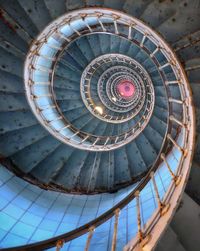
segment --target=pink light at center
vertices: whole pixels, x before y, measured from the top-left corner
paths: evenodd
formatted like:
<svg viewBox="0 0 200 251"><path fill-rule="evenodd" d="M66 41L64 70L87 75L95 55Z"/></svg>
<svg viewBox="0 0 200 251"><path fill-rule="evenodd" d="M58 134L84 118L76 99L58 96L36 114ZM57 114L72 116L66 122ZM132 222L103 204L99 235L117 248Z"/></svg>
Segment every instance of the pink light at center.
<svg viewBox="0 0 200 251"><path fill-rule="evenodd" d="M128 98L132 97L135 93L135 86L133 82L129 80L124 80L120 81L117 85L117 90L121 97L122 96L124 98Z"/></svg>

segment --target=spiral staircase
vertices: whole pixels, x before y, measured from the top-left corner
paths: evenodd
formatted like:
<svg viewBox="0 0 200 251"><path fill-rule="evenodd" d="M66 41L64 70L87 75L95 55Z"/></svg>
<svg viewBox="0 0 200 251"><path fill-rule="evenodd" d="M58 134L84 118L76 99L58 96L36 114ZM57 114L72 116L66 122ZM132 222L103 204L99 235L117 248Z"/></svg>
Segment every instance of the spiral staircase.
<svg viewBox="0 0 200 251"><path fill-rule="evenodd" d="M143 250L170 251L198 251L200 246L199 233L200 228L199 149L199 118L200 35L200 0L185 1L177 0L136 0L14 0L0 0L0 151L0 250L38 250L99 251L114 250L135 251Z"/></svg>

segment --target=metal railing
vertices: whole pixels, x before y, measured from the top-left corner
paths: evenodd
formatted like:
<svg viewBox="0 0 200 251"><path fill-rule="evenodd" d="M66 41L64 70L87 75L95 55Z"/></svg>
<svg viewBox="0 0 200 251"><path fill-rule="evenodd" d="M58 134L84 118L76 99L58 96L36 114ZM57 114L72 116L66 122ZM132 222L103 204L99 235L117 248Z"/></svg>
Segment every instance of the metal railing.
<svg viewBox="0 0 200 251"><path fill-rule="evenodd" d="M137 46L146 53L159 70L160 77L167 87L171 80L167 78L164 70L167 66L173 68L174 62L171 57L171 52L161 45L162 42L157 38L153 31L148 28L140 21L120 13L117 14L113 11L102 9L97 10L92 8L73 12L60 18L45 29L43 33L39 36L33 44L26 60L24 77L26 85L26 91L29 103L39 121L43 124L47 130L57 138L63 142L74 146L81 149L86 149L92 151L107 151L118 148L128 143L140 134L144 128L143 123L147 124L151 115L153 106L152 106L154 98L149 102L149 106L146 113L141 117L141 121L134 127L122 135L116 137L110 136L99 136L86 133L74 127L63 115L57 104L53 88L55 68L63 52L73 41L81 36L90 35L94 33L116 35L128 40ZM161 65L155 54L159 51L165 58L168 63ZM41 58L45 59L45 63L51 61L49 68L37 64ZM152 52L145 44L146 41L150 41L155 49ZM51 111L54 116L50 121L45 111ZM141 35L140 41L135 38L131 35L137 33ZM89 106L95 115L100 116L95 110L95 106ZM179 81L175 73L173 81ZM105 112L104 119L108 116ZM126 28L121 29L122 26ZM74 22L77 27L75 28ZM77 25L79 22L79 28ZM116 122L119 122L116 118ZM40 77L38 81L38 76Z"/></svg>
<svg viewBox="0 0 200 251"><path fill-rule="evenodd" d="M116 250L118 229L120 218L119 212L135 199L137 212L135 216L137 219L137 235L133 237L123 249L127 251L132 251L139 247L144 247L148 245L149 250L153 249L161 234L168 224L177 206L184 188L189 172L194 148L195 134L195 118L191 92L185 73L174 53L158 34L153 31L140 21L125 14L107 9L99 9L92 8L73 12L60 18L48 28L49 33L46 34L47 30L38 37L39 44L43 43L45 37L55 31L68 43L72 41L71 37L67 37L60 33L60 26L65 25L67 19L69 24L74 19L81 18L87 27L89 34L96 30L97 24L91 25L89 21L89 17L95 17L102 31L111 33L110 26L106 25L109 19L113 25L115 34L119 36L126 36L121 33L119 24L127 26L128 30L126 38L137 44L145 51L158 67L161 77L164 82L168 97L169 105L168 131L160 153L156 161L145 177L130 194L111 209L99 217L88 223L70 232L45 241L20 247L11 248L7 250L41 250L56 246L56 250L61 250L64 243L72 240L84 234L88 233L85 250L89 250L94 231L99 226L114 216L114 227L111 251ZM140 200L143 192L150 181L153 185L153 187L157 206L152 215L142 225L141 204ZM161 189L157 179L159 172L166 170L171 178L170 182L162 197L161 194ZM32 95L28 87L34 85L27 72L25 70L25 78L28 97ZM33 49L28 56L26 64L26 70L31 63L30 58L35 56L38 52L38 48L35 43L35 52ZM172 165L169 160L175 151L179 153L176 166ZM134 40L132 33L136 30L142 34L140 41ZM177 88L179 92L179 99L175 98L171 92L173 86ZM147 40L151 41L155 47L153 51L146 47L145 43ZM82 133L81 143L87 142L89 137L95 137ZM166 60L161 66L157 53L162 53ZM85 32L85 30L77 30L73 28L75 35L79 36ZM95 151L99 150L96 139L94 144L90 145ZM41 120L39 116L39 112L30 101L33 110L37 113L37 117ZM177 118L177 113L173 110L179 106L178 112L181 118ZM169 78L165 72L166 68L171 74ZM43 84L48 86L51 80L49 79ZM177 134L173 134L173 128L177 128ZM29 74L34 68L29 67ZM57 107L53 103L48 106ZM32 97L33 102L38 97ZM66 125L68 129L72 125ZM52 133L51 129L48 130Z"/></svg>

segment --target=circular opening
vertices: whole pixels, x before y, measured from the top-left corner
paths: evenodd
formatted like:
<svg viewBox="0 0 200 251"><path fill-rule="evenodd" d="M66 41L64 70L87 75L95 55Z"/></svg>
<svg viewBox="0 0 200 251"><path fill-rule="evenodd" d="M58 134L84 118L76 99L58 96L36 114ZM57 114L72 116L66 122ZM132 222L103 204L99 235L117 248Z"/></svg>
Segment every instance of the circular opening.
<svg viewBox="0 0 200 251"><path fill-rule="evenodd" d="M117 85L117 90L118 92L121 97L126 99L129 98L133 97L135 93L135 86L133 82L129 80L124 80L120 81Z"/></svg>

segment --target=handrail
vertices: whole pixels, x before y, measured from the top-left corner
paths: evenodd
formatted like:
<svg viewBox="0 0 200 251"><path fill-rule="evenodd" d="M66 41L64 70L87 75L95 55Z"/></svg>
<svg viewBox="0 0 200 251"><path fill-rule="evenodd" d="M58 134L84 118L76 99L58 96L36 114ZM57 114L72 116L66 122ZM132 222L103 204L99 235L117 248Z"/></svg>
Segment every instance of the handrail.
<svg viewBox="0 0 200 251"><path fill-rule="evenodd" d="M139 126L136 130L124 133L121 138L119 137L117 143L113 136L106 137L102 136L91 135L75 128L66 120L57 104L53 90L51 92L51 98L53 98L57 112L60 117L59 120L64 126L57 130L52 123L49 123L39 109L35 109L34 105L36 105L33 93L29 93L29 86L27 83L27 96L32 95L33 99L27 98L36 116L43 126L62 142L70 144L81 149L86 149L90 151L109 151L120 147L128 143L144 129L144 126ZM118 31L116 35L116 27L112 30L106 31L105 30L99 31L95 25L91 25L92 33L100 33L113 34L129 40L147 53L155 64L162 69L166 66L160 66L154 54L145 47L144 42L147 38L154 43L155 46L159 46L159 50L168 57L168 62L172 61L163 45L161 48L159 39L156 39L152 30L146 33L147 27L143 28L144 24L138 20L130 18L138 22L138 23L133 26L127 18L127 16L121 13L117 14L118 18L115 20L116 14L114 10L109 14L110 10L101 8L97 12L95 8L84 9L80 11L76 11L71 13L68 23L72 22L73 20L77 20L83 17L83 13L86 18L92 17L96 17L99 22L99 17L105 18L109 17L115 21L115 26L119 23L132 29L143 34L143 38L145 38L142 44L134 38L130 38L129 34L125 34ZM78 33L76 32L68 37L61 32L59 25L63 28L63 22L67 17L63 16L56 24L53 23L49 26L52 26L50 31L50 27L41 34L36 40L34 47L35 49L30 51L26 61L25 68L25 82L28 80L28 76L34 72L34 67L29 67L34 61L34 53L38 54L39 49L42 48L43 41L48 41L48 38L55 33L58 37L61 36L65 40L64 47L59 49L56 59L53 63L53 68L54 68L63 52L73 41L81 36L91 35L91 30L86 27L89 30L80 30ZM55 69L53 69L52 74L53 75L48 77L51 79L50 84L51 88ZM159 73L164 82L165 75L161 70ZM73 135L68 138L67 133L70 129ZM66 135L60 133L61 130L66 131ZM145 115L144 120L148 122L148 120ZM104 23L104 19L100 21ZM74 140L73 136L76 136Z"/></svg>
<svg viewBox="0 0 200 251"><path fill-rule="evenodd" d="M63 242L67 242L72 240L86 233L92 228L96 228L100 225L102 224L115 215L116 210L120 210L124 208L131 201L136 197L137 192L142 190L145 186L151 179L151 174L156 171L158 165L154 165L148 172L148 173L141 183L137 185L135 189L125 198L99 217L80 227L65 234L60 235L47 240L38 242L33 244L30 244L13 248L4 248L0 250L4 251L8 250L12 251L13 250L27 251L36 250L34 251L42 250L53 247L55 247L57 243L59 240L63 240ZM157 158L157 160L156 164L160 163L160 158ZM166 147L166 140L164 146Z"/></svg>
<svg viewBox="0 0 200 251"><path fill-rule="evenodd" d="M65 234L60 235L47 240L35 243L13 248L10 248L2 249L2 251L10 250L23 251L36 250L41 250L49 248L56 246L56 243L60 240L64 240L62 241L66 242L70 241L88 232L89 229L98 227L98 226L102 224L115 215L116 210L120 210L122 209L132 201L136 196L137 191L141 191L145 186L151 179L151 174L156 171L158 163L160 162L160 157L158 157L155 164L152 167L148 172L146 176L140 184L125 198L109 210L94 220L91 221L83 226L80 227ZM162 150L167 148L166 147L166 142L168 141L164 141L163 147Z"/></svg>
<svg viewBox="0 0 200 251"><path fill-rule="evenodd" d="M161 44L166 46L165 50L170 50L173 61L172 68L182 84L178 84L180 91L183 100L187 99L187 102L179 103L183 108L183 123L178 123L180 128L184 131L184 143L182 148L177 144L176 139L170 136L166 137L159 154L154 164L150 169L145 177L128 196L102 215L86 224L76 229L69 232L50 239L33 244L12 248L1 249L4 250L18 250L22 251L29 250L38 250L45 249L56 246L59 240L66 242L76 238L88 232L97 227L115 215L116 217L116 227L118 222L118 212L126 206L131 201L136 197L139 202L139 194L149 181L152 180L154 185L159 205L158 211L153 217L153 219L147 228L143 231L141 230L140 221L140 212L138 211L139 239L137 235L135 243L128 250L132 250L139 244L146 245L145 239L153 230L163 214L164 202L172 198L176 191L176 187L181 183L181 187L178 194L179 196L183 190L185 180L177 182L178 177L184 174L184 179L187 178L194 147L194 128L195 130L194 112L192 104L191 91L187 79L181 66L175 55L167 44L162 39L157 33L157 39L160 39ZM178 148L182 153L177 172L174 175L167 164L166 166L173 178L172 187L167 191L165 200L162 202L159 196L154 178L154 174L159 167L160 161L167 162L164 156L171 153L173 148L171 144ZM172 130L172 126L169 126L167 132L167 136ZM172 210L170 215L167 217L171 217L175 207L173 209L167 209ZM116 242L116 236L117 232L115 230L115 235L113 238ZM167 66L163 65L160 69L161 70ZM176 122L178 121L170 120L170 123ZM142 46L144 46L144 38L142 41ZM188 129L184 126L188 123ZM116 13L122 15L121 11ZM170 116L173 115L171 109ZM107 9L103 9L104 11L108 11ZM162 227L166 227L167 223ZM116 27L116 20L115 22L115 29ZM184 150L188 148L187 152ZM174 65L174 61L177 63ZM180 131L177 136L178 138ZM182 172L183 169L185 173Z"/></svg>

